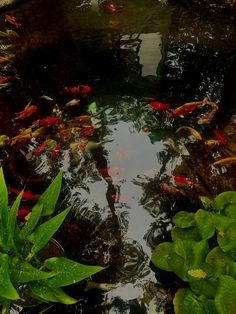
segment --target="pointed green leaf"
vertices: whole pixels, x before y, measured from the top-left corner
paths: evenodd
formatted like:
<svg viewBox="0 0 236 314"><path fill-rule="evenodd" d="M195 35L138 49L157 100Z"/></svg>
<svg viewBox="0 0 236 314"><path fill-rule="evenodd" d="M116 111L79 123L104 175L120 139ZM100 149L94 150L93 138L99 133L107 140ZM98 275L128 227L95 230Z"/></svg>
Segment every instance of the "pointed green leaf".
<svg viewBox="0 0 236 314"><path fill-rule="evenodd" d="M11 278L12 282L17 283L25 283L30 281L46 279L54 276L56 274L52 272L46 272L42 271L39 269L34 267L30 264L27 262L23 261L19 261L16 263L14 263L14 266L11 271Z"/></svg>
<svg viewBox="0 0 236 314"><path fill-rule="evenodd" d="M190 282L190 286L192 291L198 295L204 295L205 297L214 299L215 297L218 286L218 280L216 279L209 278L207 279L201 279L196 281Z"/></svg>
<svg viewBox="0 0 236 314"><path fill-rule="evenodd" d="M43 208L43 204L36 203L32 209L31 212L29 220L26 222L21 230L19 235L21 239L24 239L32 233L37 225L38 222L41 216L41 215Z"/></svg>
<svg viewBox="0 0 236 314"><path fill-rule="evenodd" d="M236 204L236 192L234 191L227 191L217 195L212 204L213 209L220 211L224 210L225 207L230 204Z"/></svg>
<svg viewBox="0 0 236 314"><path fill-rule="evenodd" d="M98 272L104 269L104 268L100 266L96 266L84 265L74 261L68 259L64 257L54 257L48 259L44 261L44 266L50 270L57 273L57 274L54 278L48 279L48 285L55 288L69 285L83 280L84 279L88 278Z"/></svg>
<svg viewBox="0 0 236 314"><path fill-rule="evenodd" d="M36 298L44 301L57 302L65 304L73 304L77 302L77 300L71 297L65 293L62 289L58 288L54 288L50 287L47 285L47 281L45 279L44 283L43 281L37 281L29 282L28 285L32 293L32 295L36 297Z"/></svg>
<svg viewBox="0 0 236 314"><path fill-rule="evenodd" d="M66 216L69 212L71 208L71 206L63 211L59 214L42 224L30 235L26 238L34 244L31 249L31 252L34 254L41 250L48 242L61 225L63 222Z"/></svg>
<svg viewBox="0 0 236 314"><path fill-rule="evenodd" d="M14 236L16 227L16 223L17 217L16 219L17 214L20 204L23 194L23 190L17 197L15 201L10 209L9 214L8 234L8 248L12 248L14 245Z"/></svg>
<svg viewBox="0 0 236 314"><path fill-rule="evenodd" d="M219 280L219 285L215 298L215 302L216 308L219 314L231 314L235 313L236 305L236 281L230 276L221 276Z"/></svg>
<svg viewBox="0 0 236 314"><path fill-rule="evenodd" d="M7 250L8 234L8 192L5 181L2 167L0 167L0 215L1 228L0 230L1 244L5 250L6 248Z"/></svg>
<svg viewBox="0 0 236 314"><path fill-rule="evenodd" d="M174 250L174 246L173 243L168 242L165 242L161 243L157 246L152 254L151 260L154 265L159 268L163 270L169 271L173 271L168 262L171 257L171 253L172 254Z"/></svg>
<svg viewBox="0 0 236 314"><path fill-rule="evenodd" d="M50 215L54 212L57 201L60 193L62 180L62 173L61 170L46 190L39 199L38 202L39 205L43 204L43 209L42 216L46 216Z"/></svg>
<svg viewBox="0 0 236 314"><path fill-rule="evenodd" d="M19 296L10 279L9 270L9 256L6 254L0 254L0 296L11 300L16 300L20 297Z"/></svg>
<svg viewBox="0 0 236 314"><path fill-rule="evenodd" d="M212 200L209 198L205 196L199 196L201 202L203 207L204 207L205 210L207 210L211 208Z"/></svg>
<svg viewBox="0 0 236 314"><path fill-rule="evenodd" d="M185 211L180 211L174 216L172 220L176 227L184 228L188 228L196 225L195 218L194 220L194 215L193 213L189 213Z"/></svg>

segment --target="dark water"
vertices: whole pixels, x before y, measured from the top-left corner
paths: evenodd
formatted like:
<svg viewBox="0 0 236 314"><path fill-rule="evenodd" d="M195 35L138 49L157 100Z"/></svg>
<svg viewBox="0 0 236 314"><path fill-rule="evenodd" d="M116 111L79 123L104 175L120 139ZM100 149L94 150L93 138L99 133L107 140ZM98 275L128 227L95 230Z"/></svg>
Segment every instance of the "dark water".
<svg viewBox="0 0 236 314"><path fill-rule="evenodd" d="M198 129L205 139L210 139L215 128L221 131L229 124L235 129L235 123L231 116L236 113L234 81L235 74L235 38L234 17L225 13L217 13L187 8L163 1L113 1L120 11L112 14L96 1L51 1L30 1L12 8L11 13L22 23L22 28L18 30L20 37L11 41L15 55L14 61L2 68L2 75L16 73L19 78L0 91L0 106L1 133L12 137L18 134L20 128L27 127L35 120L52 114L57 109L68 130L74 122L74 118L87 113L87 105L95 101L96 107L90 114L95 131L88 139L97 142L102 141L100 147L90 152L84 152L78 149L72 153L71 144L81 142L81 138L76 134L68 132L67 137L62 137L55 127L48 128L43 136L9 147L2 148L1 155L9 184L37 192L42 191L57 173L58 169L62 169L64 181L59 209L74 203L71 216L57 236L69 257L85 263L107 266L106 270L94 277L94 281L117 284L116 288L108 292L93 290L81 294L79 286L69 292L83 298L77 305L65 307L55 305L46 312L54 313L60 310L66 313L159 313L168 312L168 305L165 309L166 292L172 280L155 273L150 266L151 252L160 241L168 238L173 214L179 210L195 210L199 205L198 195L213 196L222 191L236 188L235 177L231 175L234 168L218 168L209 166L213 159L222 156L222 152L216 148L208 149L186 133L175 133L180 126L187 125ZM200 101L205 97L219 104L219 109L210 124L198 126L196 122L201 112L194 113L182 118L170 116L169 111L159 112L152 110L146 97L152 97L163 103L170 103L173 108L190 101ZM26 160L19 149L27 153L31 152L48 137L61 143L60 151L52 163L45 152L33 160ZM64 87L79 84L90 85L93 91L82 99L78 108L66 108L64 104L73 98L62 92ZM184 193L177 195L168 194L160 187L163 182L174 186L172 174L186 176L197 184L196 188L182 187ZM37 114L24 120L13 120L16 111L22 110L30 100L40 108ZM39 313L39 308L22 311L22 313ZM236 152L232 142L225 152ZM40 98L43 94L51 97L53 101ZM1 45L6 44L6 39L1 39ZM7 27L2 23L1 31Z"/></svg>

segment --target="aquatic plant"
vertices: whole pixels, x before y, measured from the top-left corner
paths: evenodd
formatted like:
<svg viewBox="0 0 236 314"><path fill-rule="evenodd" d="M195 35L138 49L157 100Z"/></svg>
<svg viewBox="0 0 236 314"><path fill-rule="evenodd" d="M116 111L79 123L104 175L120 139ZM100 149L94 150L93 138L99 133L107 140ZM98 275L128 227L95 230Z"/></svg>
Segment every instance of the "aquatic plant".
<svg viewBox="0 0 236 314"><path fill-rule="evenodd" d="M66 304L72 304L78 301L66 294L61 288L83 280L102 270L104 267L96 266L87 266L71 260L65 257L52 257L45 259L42 258L42 253L44 248L61 225L69 212L71 207L69 207L50 219L46 219L47 216L51 216L54 212L60 192L62 179L62 173L60 172L41 196L33 207L31 211L29 219L22 225L17 222L17 214L20 207L23 191L19 194L11 207L8 204L8 191L6 185L2 168L0 168L0 303L2 306L2 313L10 313L10 308L12 303L20 303L22 306L27 305L27 300L28 296L42 302L58 302Z"/></svg>
<svg viewBox="0 0 236 314"><path fill-rule="evenodd" d="M180 314L196 313L201 314L211 313L226 314L235 313L236 303L236 191L227 191L220 194L213 200L203 197L202 202L204 209L200 209L195 213L183 211L178 212L173 218L174 227L171 231L171 235L173 242L165 242L161 243L155 248L151 259L154 265L159 268L166 271L173 272L183 281L188 283L188 287L178 289L173 300L175 313Z"/></svg>

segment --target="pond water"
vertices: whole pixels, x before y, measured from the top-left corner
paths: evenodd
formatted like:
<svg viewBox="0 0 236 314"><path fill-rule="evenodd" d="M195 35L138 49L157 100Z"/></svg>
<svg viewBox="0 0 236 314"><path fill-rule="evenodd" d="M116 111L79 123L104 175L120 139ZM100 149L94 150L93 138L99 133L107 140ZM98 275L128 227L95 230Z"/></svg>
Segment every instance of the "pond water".
<svg viewBox="0 0 236 314"><path fill-rule="evenodd" d="M1 32L9 28L17 31L20 37L0 38L2 48L15 54L12 60L1 65L1 76L11 75L15 78L0 88L0 106L1 133L13 138L23 129L30 127L35 120L50 116L59 116L61 128L55 125L45 127L39 135L24 138L1 148L1 157L8 184L16 189L24 188L36 193L41 193L61 168L63 175L63 188L58 211L73 203L71 216L56 236L69 257L88 264L99 264L108 268L94 277L94 281L116 284L111 291L90 290L82 294L79 287L70 291L75 297L82 296L78 304L71 306L54 305L46 312L51 313L61 310L66 313L172 313L172 307L165 302L173 280L154 272L150 263L151 253L155 246L168 237L171 226L171 218L179 209L192 211L200 207L199 194L211 197L225 190L236 190L236 180L233 172L235 165L212 167L213 162L222 158L235 155L235 92L233 80L235 76L235 39L234 17L226 12L221 14L188 8L171 2L151 0L113 1L114 11L108 3L91 0L27 1L8 9L22 25L18 28L4 24L4 9L1 16ZM219 108L207 123L199 124L198 120L203 115L211 112L211 106L203 106L184 116L175 116L170 113L173 109L187 102L202 102L205 97L212 103L217 103ZM90 85L91 91L80 97L80 102L76 105L69 103L75 97L65 92L65 86ZM52 149L44 150L35 155L36 148L49 139L60 145L59 151L51 158ZM218 130L227 140L227 145L206 146L204 140L214 139L214 130ZM37 112L23 119L15 119L15 113L22 110L30 103L38 107ZM153 109L150 103L155 100L171 106L162 111ZM190 179L194 184L178 184L174 176L181 176ZM38 313L39 308L27 310L16 309L11 312ZM201 133L203 140L199 142L190 127Z"/></svg>

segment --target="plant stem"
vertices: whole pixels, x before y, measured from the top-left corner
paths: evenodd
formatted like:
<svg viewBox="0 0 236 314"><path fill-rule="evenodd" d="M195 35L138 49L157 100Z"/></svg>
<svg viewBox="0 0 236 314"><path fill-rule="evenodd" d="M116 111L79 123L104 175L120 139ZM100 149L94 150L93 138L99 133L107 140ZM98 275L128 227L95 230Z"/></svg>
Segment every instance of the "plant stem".
<svg viewBox="0 0 236 314"><path fill-rule="evenodd" d="M4 300L2 303L2 312L0 313L5 314L10 314L10 308L11 302L8 300Z"/></svg>

